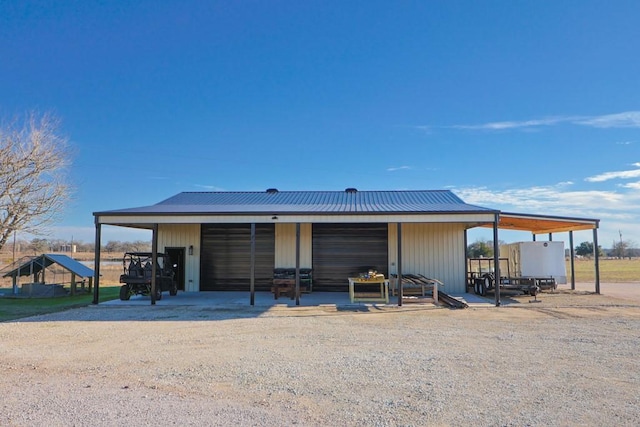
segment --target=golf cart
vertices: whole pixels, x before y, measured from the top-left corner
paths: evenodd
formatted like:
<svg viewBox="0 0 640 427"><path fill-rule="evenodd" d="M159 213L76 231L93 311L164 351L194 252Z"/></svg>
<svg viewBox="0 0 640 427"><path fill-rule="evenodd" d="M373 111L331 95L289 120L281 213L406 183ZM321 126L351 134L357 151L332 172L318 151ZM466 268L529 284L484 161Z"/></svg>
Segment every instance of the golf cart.
<svg viewBox="0 0 640 427"><path fill-rule="evenodd" d="M122 283L119 294L120 300L129 300L132 295L136 295L151 296L151 283L153 267L153 258L151 252L126 252L123 257L123 268L124 272L120 277L120 283ZM177 295L178 287L173 268L170 258L165 253L157 253L155 291L155 300L161 300L163 291L168 291L171 296Z"/></svg>

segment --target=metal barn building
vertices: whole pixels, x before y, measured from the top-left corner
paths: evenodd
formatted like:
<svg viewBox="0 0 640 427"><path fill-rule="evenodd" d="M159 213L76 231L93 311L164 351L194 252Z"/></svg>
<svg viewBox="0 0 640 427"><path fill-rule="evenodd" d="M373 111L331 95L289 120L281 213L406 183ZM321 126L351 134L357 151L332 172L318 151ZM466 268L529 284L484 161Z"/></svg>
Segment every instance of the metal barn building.
<svg viewBox="0 0 640 427"><path fill-rule="evenodd" d="M496 245L498 227L530 231L534 234L593 229L596 243L598 220L506 214L497 210L468 204L448 190L402 191L359 191L350 187L344 191L279 191L273 188L263 192L182 192L155 205L94 213L96 228L96 280L94 304L99 291L99 266L102 224L153 230L153 251L168 253L177 265L179 289L189 292L239 290L253 291L269 291L275 268L313 268L313 289L319 291L346 291L347 278L359 269L372 268L385 275L412 273L437 279L446 284L446 292L461 293L466 292L466 230L477 227L493 227Z"/></svg>

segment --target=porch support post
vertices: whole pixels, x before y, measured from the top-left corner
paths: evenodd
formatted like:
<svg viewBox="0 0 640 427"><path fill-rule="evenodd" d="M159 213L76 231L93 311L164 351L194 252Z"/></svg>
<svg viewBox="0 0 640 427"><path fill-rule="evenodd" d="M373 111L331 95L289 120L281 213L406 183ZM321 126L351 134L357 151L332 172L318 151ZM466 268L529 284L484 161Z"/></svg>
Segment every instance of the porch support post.
<svg viewBox="0 0 640 427"><path fill-rule="evenodd" d="M593 228L593 241L594 251L595 273L595 293L600 295L600 283L599 262L599 258L598 239L597 228Z"/></svg>
<svg viewBox="0 0 640 427"><path fill-rule="evenodd" d="M151 305L156 305L156 291L157 283L156 278L158 258L158 225L157 223L153 225L152 236L152 261L151 284Z"/></svg>
<svg viewBox="0 0 640 427"><path fill-rule="evenodd" d="M398 301L398 306L402 306L403 295L402 274L402 224L397 222L397 258L396 262L397 268L397 279Z"/></svg>
<svg viewBox="0 0 640 427"><path fill-rule="evenodd" d="M464 254L465 266L464 268L465 286L464 290L465 294L468 290L469 282L469 266L468 245L468 231L469 230L465 229L464 234Z"/></svg>
<svg viewBox="0 0 640 427"><path fill-rule="evenodd" d="M253 306L255 305L255 257L256 235L256 223L251 223L250 232L250 305Z"/></svg>
<svg viewBox="0 0 640 427"><path fill-rule="evenodd" d="M296 252L295 259L296 257L295 266L295 284L296 306L300 305L300 223L296 223Z"/></svg>
<svg viewBox="0 0 640 427"><path fill-rule="evenodd" d="M101 225L99 221L99 217L95 217L95 236L94 259L94 278L93 299L92 304L98 304L99 300L100 267L101 245Z"/></svg>
<svg viewBox="0 0 640 427"><path fill-rule="evenodd" d="M569 231L570 256L570 261L571 283L571 290L575 290L575 254L573 236L573 231Z"/></svg>
<svg viewBox="0 0 640 427"><path fill-rule="evenodd" d="M498 232L499 218L499 214L496 213L493 227L494 259L495 291L495 306L498 307L501 305L500 296L500 276L499 253Z"/></svg>

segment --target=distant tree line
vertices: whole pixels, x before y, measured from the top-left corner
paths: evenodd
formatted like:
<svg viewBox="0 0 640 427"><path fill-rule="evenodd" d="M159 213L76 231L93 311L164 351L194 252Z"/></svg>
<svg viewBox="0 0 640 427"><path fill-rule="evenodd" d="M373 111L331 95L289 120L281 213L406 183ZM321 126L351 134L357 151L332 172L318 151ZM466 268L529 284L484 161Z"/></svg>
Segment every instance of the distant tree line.
<svg viewBox="0 0 640 427"><path fill-rule="evenodd" d="M631 258L640 257L640 249L631 241L626 241L622 240L617 242L615 241L610 249L604 249L598 245L598 253L601 257L626 258ZM493 241L489 240L479 239L467 246L467 255L469 258L494 257L493 245ZM594 247L593 243L584 241L575 247L575 255L582 257L593 257L594 253ZM499 246L505 243L499 240ZM569 250L567 249L567 256L569 256Z"/></svg>
<svg viewBox="0 0 640 427"><path fill-rule="evenodd" d="M16 252L22 253L39 254L53 252L71 252L74 245L76 252L95 252L95 244L78 241L71 241L60 239L33 238L29 241L21 239L15 242ZM604 249L599 245L599 257L630 258L640 257L640 250L632 241L614 241L611 249ZM151 251L151 241L136 240L131 242L125 241L109 241L101 247L101 252L117 254L134 251ZM467 256L470 258L493 257L493 241L489 240L479 239L467 246ZM582 257L592 257L594 253L593 248L593 243L585 241L575 247L575 255ZM10 252L14 249L12 240L3 248L3 252ZM499 240L499 245L506 243ZM567 249L567 257L570 251Z"/></svg>
<svg viewBox="0 0 640 427"><path fill-rule="evenodd" d="M15 245L15 251L22 254L26 253L36 255L44 253L69 252L75 247L75 252L95 252L95 244L78 241L70 241L59 239L34 238L31 240L16 240ZM151 242L147 241L136 240L132 242L114 241L109 241L101 247L101 252L112 253L121 253L133 251L151 251ZM4 252L12 252L14 249L14 244L11 240L3 249Z"/></svg>

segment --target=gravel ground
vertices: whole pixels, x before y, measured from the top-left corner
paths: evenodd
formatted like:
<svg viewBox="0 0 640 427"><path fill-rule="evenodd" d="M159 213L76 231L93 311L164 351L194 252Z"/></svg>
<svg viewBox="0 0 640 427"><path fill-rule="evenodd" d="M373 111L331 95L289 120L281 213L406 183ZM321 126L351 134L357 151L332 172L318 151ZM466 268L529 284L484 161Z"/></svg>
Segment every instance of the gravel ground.
<svg viewBox="0 0 640 427"><path fill-rule="evenodd" d="M1 426L154 426L163 425L310 426L541 425L640 426L640 302L583 293L560 292L540 295L541 303L529 304L530 297L518 297L522 303L506 307L453 310L430 305L319 307L275 307L269 310L198 307L90 307L0 324Z"/></svg>

